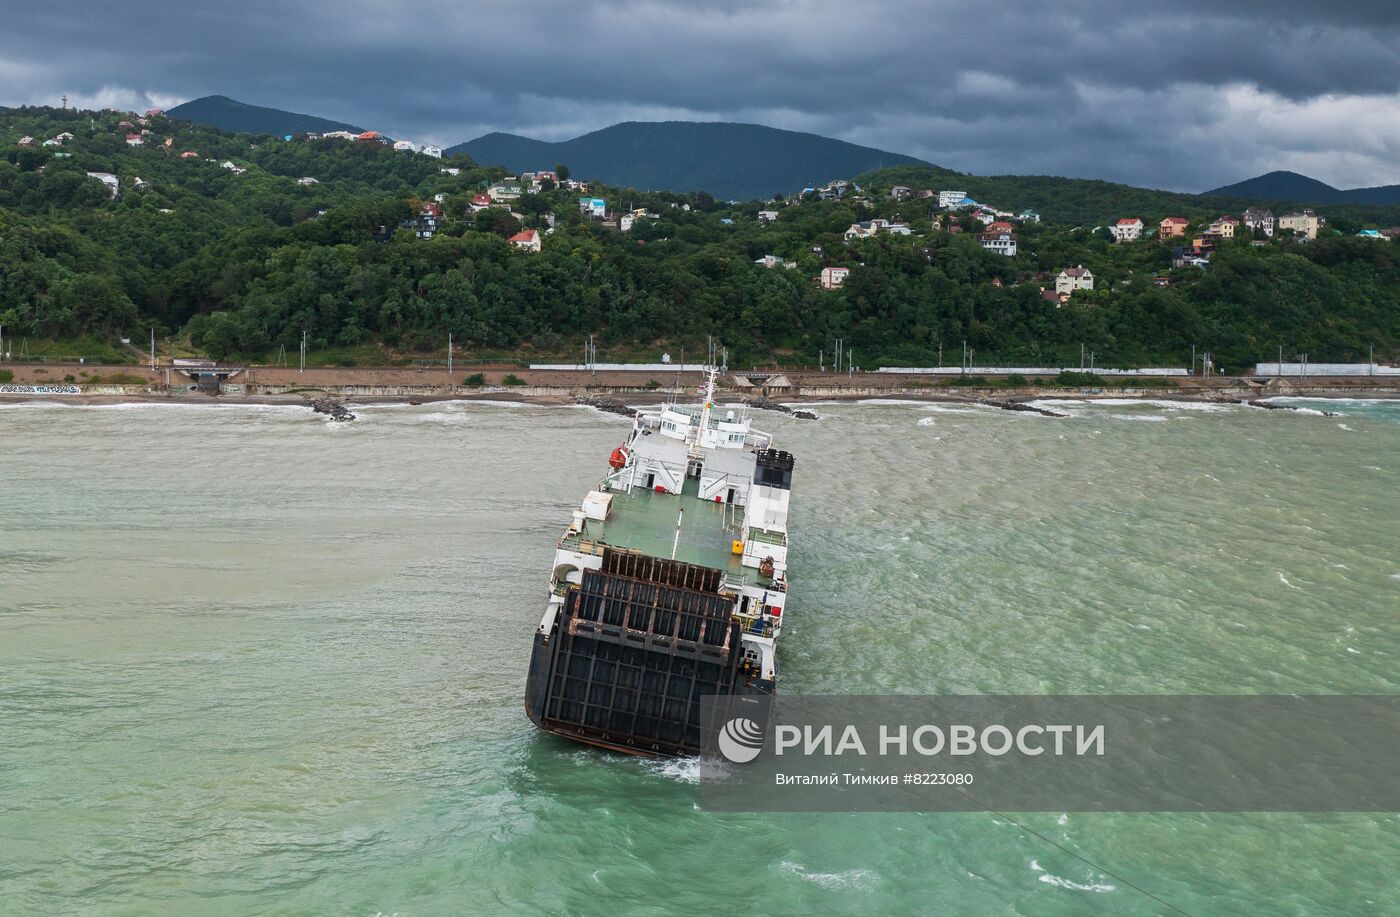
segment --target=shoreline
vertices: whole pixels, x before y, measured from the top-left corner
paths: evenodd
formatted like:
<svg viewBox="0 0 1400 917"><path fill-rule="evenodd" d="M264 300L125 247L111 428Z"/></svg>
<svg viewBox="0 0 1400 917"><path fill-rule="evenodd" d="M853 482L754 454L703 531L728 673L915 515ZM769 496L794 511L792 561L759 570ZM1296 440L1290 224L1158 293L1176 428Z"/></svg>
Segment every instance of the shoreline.
<svg viewBox="0 0 1400 917"><path fill-rule="evenodd" d="M463 367L449 376L444 368L351 368L219 367L218 381L199 385L185 367L97 366L29 363L4 366L12 381L0 385L0 405L39 400L57 404L309 405L318 400L353 406L420 404L447 401L508 402L536 405L564 405L595 401L642 405L694 398L703 378L699 371L661 373L644 370L532 370L504 365ZM1022 385L956 386L946 377L796 370L785 372L736 372L722 376L717 397L726 402L748 402L766 406L875 401L977 404L1024 411L1028 402L1118 399L1195 402L1241 403L1279 397L1400 399L1400 377L1328 377L1304 379L1265 377L1181 377L1168 386L1145 386L1112 377L1098 386ZM479 385L466 385L466 374L479 377Z"/></svg>
<svg viewBox="0 0 1400 917"><path fill-rule="evenodd" d="M799 409L805 406L872 403L953 404L1033 411L1032 403L1111 401L1119 403L1164 402L1238 404L1287 398L1326 400L1400 401L1400 390L1374 388L1296 387L1293 391L1250 392L1211 390L1183 392L1171 389L1110 389L1068 390L984 389L961 391L862 390L858 392L780 393L757 400L740 390L727 389L717 392L717 404L757 403L755 409L784 412L773 405ZM413 406L454 402L540 406L589 406L586 397L633 406L649 406L663 403L682 393L671 391L592 391L562 388L545 392L531 386L525 391L498 390L405 395L372 393L340 394L320 389L314 392L231 394L124 392L34 393L0 392L0 406L69 406L161 405L191 407L288 406L312 409L313 400L328 398L349 407Z"/></svg>

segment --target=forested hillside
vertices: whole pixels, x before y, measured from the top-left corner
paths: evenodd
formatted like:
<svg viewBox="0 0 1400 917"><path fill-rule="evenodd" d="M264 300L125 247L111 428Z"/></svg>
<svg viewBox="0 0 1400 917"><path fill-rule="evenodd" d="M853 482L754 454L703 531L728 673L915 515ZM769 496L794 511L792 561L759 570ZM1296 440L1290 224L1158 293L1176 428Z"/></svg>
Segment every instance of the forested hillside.
<svg viewBox="0 0 1400 917"><path fill-rule="evenodd" d="M1393 210L1328 210L1328 229L1312 244L1239 238L1221 244L1209 269L1172 268L1171 247L1152 240L1115 246L1092 228L1129 209L1146 220L1174 211L1199 222L1220 215L1216 201L1095 183L1033 178L958 178L969 194L1005 210L1038 209L1045 222L1017 226L1021 251L1011 259L982 250L966 215L933 229L928 199L893 202L885 193L892 183L938 188L950 178L895 170L867 177L863 199L786 201L724 207L705 194L646 193L593 185L611 211L641 207L654 213L625 232L580 214L577 193L547 186L502 206L472 212L471 199L504 174L461 157L442 161L373 144L232 135L163 118L152 119L139 148L123 141L131 114L30 109L0 110L0 319L7 339L97 337L174 335L218 358L264 359L297 345L305 331L315 349L339 348L348 358L440 351L449 331L467 352L573 354L586 334L596 334L604 354L651 353L721 337L739 363L812 360L840 336L862 364L929 363L967 341L980 361L1076 361L1081 343L1098 354L1099 364L1187 363L1193 345L1212 350L1228 369L1271 357L1279 344L1317 360L1400 356L1400 246L1353 237L1359 227L1400 222ZM1060 268L1083 263L1098 281L1063 305L1042 296ZM847 244L841 234L854 222L878 216L905 221L913 235L882 234ZM395 227L442 194L443 225L431 240ZM537 254L514 250L507 239L523 226L547 228L551 212L557 224ZM843 290L820 290L815 278L827 264L853 268ZM39 142L65 131L75 135L62 146L17 146L25 134ZM115 199L90 171L116 174L121 192ZM753 262L769 253L795 265L768 269ZM772 225L759 221L759 210L777 211Z"/></svg>

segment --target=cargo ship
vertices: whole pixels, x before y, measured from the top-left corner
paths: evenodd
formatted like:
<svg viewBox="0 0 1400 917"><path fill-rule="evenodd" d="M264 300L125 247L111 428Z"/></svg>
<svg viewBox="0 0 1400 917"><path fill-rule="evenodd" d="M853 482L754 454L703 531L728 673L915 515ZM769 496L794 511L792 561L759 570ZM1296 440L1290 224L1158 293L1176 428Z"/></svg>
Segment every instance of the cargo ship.
<svg viewBox="0 0 1400 917"><path fill-rule="evenodd" d="M643 756L699 755L702 748L700 706L705 695L772 695L778 679L776 652L788 590L788 516L794 457L773 447L772 435L752 429L748 413L714 406L716 368L706 371L699 406L672 403L638 412L626 440L612 451L600 484L586 494L557 543L545 610L533 640L524 704L529 717L541 730L601 748Z"/></svg>

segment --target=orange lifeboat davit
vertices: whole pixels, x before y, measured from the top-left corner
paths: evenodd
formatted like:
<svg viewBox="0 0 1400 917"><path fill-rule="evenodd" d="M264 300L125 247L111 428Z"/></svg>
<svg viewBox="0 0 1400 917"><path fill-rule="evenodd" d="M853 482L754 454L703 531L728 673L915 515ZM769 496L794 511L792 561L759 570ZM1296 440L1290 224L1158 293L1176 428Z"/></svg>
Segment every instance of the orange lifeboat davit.
<svg viewBox="0 0 1400 917"><path fill-rule="evenodd" d="M609 465L616 470L623 468L627 463L630 454L625 444L615 448L612 452L609 459Z"/></svg>

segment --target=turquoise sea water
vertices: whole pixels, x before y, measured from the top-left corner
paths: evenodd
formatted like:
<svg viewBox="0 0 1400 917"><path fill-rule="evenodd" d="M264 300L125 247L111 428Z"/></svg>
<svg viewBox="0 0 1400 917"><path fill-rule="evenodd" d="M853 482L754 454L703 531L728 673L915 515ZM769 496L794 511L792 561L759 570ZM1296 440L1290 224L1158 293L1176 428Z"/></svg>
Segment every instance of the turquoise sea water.
<svg viewBox="0 0 1400 917"><path fill-rule="evenodd" d="M722 814L699 810L694 765L610 757L535 732L520 701L531 634L540 614L554 538L624 432L626 421L583 409L445 404L361 409L357 422L337 427L299 407L0 406L0 912L139 914L757 913L1172 914L1123 879L1192 914L1370 914L1400 911L1400 815L1213 815L1025 814L1017 820L1104 868L1099 871L1001 818L983 814ZM1400 404L1287 402L1311 411L1104 402L1065 404L1066 420L958 405L821 405L818 423L758 415L795 454L793 586L781 655L785 691L820 693L1397 693L1400 682Z"/></svg>

